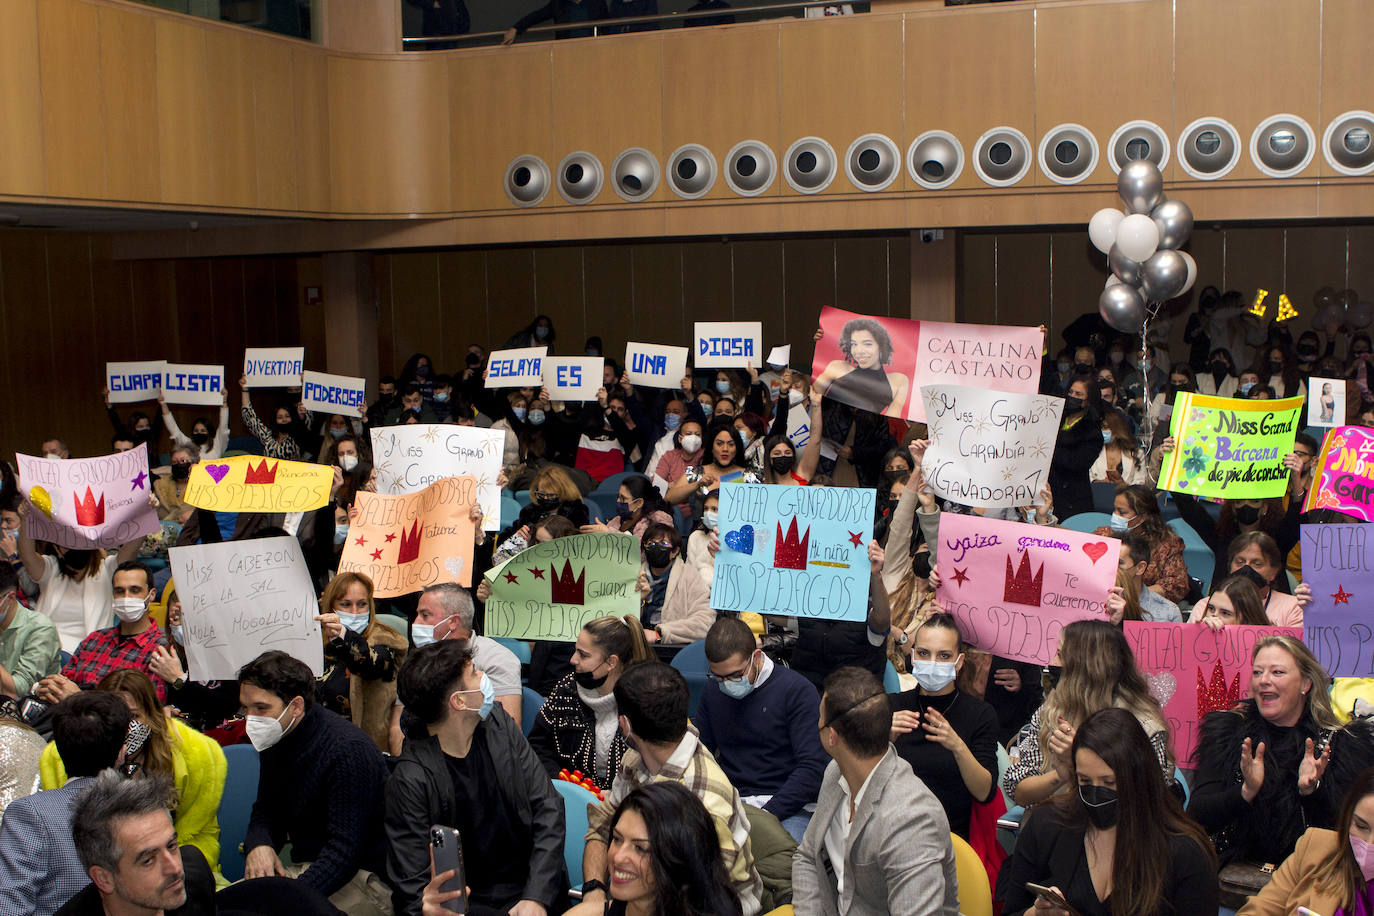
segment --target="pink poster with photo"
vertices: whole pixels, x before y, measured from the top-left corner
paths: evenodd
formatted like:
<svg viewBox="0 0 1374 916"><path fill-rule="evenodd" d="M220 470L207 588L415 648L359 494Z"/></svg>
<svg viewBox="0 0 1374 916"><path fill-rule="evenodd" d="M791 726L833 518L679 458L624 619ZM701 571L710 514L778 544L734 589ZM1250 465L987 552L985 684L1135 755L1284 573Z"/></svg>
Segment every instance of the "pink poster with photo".
<svg viewBox="0 0 1374 916"><path fill-rule="evenodd" d="M928 384L956 384L1032 395L1038 391L1044 333L1038 328L955 323L862 315L826 306L820 316L821 339L816 344L811 372L818 388L828 398L883 415L925 422L924 408L918 391Z"/></svg>

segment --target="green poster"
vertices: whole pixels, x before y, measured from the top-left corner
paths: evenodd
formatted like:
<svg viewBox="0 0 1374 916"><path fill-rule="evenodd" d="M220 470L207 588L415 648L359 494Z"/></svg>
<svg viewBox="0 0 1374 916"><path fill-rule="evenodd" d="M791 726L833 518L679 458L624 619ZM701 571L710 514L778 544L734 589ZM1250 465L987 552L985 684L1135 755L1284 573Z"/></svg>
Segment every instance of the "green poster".
<svg viewBox="0 0 1374 916"><path fill-rule="evenodd" d="M1239 499L1283 496L1290 472L1283 466L1283 457L1292 452L1304 398L1298 397L1279 400L1232 399L1191 393L1177 394L1171 421L1171 433L1176 443L1162 466L1158 488L1197 496Z"/></svg>
<svg viewBox="0 0 1374 916"><path fill-rule="evenodd" d="M600 616L639 615L640 597L636 587L640 566L639 540L624 533L574 535L536 544L485 574L493 592L485 605L485 636L574 642L585 623Z"/></svg>

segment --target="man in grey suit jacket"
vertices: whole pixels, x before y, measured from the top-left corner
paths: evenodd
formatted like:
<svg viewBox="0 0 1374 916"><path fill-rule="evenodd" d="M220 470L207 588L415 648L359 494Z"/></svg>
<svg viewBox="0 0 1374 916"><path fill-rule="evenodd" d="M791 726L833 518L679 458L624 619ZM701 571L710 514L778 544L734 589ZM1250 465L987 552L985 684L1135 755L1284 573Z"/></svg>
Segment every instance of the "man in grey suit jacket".
<svg viewBox="0 0 1374 916"><path fill-rule="evenodd" d="M71 827L75 799L100 771L120 763L131 717L129 709L117 693L87 690L64 700L53 709L53 737L70 779L64 786L15 800L6 807L0 827L0 916L48 916L89 883L89 878L77 854Z"/></svg>
<svg viewBox="0 0 1374 916"><path fill-rule="evenodd" d="M798 916L879 916L893 914L957 916L957 877L949 825L941 804L890 745L891 708L882 685L871 672L855 667L844 667L827 677L820 708L820 740L832 759L825 773L817 806L803 840L794 855L792 877L795 909Z"/></svg>

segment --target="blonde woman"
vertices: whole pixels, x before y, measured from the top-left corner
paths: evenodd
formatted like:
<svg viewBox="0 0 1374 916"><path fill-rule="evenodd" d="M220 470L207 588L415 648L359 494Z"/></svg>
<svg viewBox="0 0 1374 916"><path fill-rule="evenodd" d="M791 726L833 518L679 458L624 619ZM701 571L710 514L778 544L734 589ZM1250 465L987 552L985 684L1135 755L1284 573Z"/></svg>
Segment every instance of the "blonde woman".
<svg viewBox="0 0 1374 916"><path fill-rule="evenodd" d="M325 661L324 672L318 680L317 699L333 711L350 718L384 751L388 749L389 725L396 698L396 677L408 646L407 639L390 627L376 620L372 582L367 576L346 571L334 577L325 589L320 601L321 614L315 618L321 624Z"/></svg>

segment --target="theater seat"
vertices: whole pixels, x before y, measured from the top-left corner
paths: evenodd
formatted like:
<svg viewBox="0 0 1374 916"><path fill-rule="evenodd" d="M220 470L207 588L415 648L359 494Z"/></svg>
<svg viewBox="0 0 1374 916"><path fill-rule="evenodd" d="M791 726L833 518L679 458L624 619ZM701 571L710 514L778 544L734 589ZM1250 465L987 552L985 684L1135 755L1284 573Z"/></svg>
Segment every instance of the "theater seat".
<svg viewBox="0 0 1374 916"><path fill-rule="evenodd" d="M545 698L529 687L522 687L522 731L527 738L530 733L537 715L544 704Z"/></svg>
<svg viewBox="0 0 1374 916"><path fill-rule="evenodd" d="M956 835L951 834L955 857L958 886L958 912L963 916L993 916L992 896L988 878L988 873L982 861L967 841Z"/></svg>
<svg viewBox="0 0 1374 916"><path fill-rule="evenodd" d="M245 856L241 846L245 838L252 807L257 795L260 767L258 753L250 744L229 745L223 748L227 766L226 778L217 816L220 830L220 846L219 865L224 878L231 882L240 880L244 875Z"/></svg>
<svg viewBox="0 0 1374 916"><path fill-rule="evenodd" d="M565 834L564 853L571 886L577 888L583 884L582 862L586 832L588 828L587 805L599 804L597 797L587 789L565 780L553 779L553 785L563 799L565 811Z"/></svg>
<svg viewBox="0 0 1374 916"><path fill-rule="evenodd" d="M702 692L707 682L708 666L704 648L704 640L699 640L682 648L672 659L671 665L683 674L687 681L690 691L689 716L694 716L698 708Z"/></svg>

